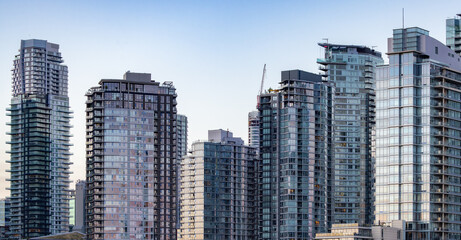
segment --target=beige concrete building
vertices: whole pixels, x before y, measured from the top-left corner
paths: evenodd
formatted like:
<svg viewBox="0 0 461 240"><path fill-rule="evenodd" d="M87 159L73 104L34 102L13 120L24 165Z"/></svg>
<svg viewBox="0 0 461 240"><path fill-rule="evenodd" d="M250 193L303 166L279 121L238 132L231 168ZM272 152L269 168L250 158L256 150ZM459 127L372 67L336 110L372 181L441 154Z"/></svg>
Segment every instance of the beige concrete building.
<svg viewBox="0 0 461 240"><path fill-rule="evenodd" d="M242 139L233 137L231 132L219 129L208 132L208 141L199 141L192 144L192 152L181 161L180 227L178 233L178 239L189 240L210 240L233 239L244 240L255 239L257 227L256 210L257 205L256 190L256 170L257 161L255 148L244 145Z"/></svg>

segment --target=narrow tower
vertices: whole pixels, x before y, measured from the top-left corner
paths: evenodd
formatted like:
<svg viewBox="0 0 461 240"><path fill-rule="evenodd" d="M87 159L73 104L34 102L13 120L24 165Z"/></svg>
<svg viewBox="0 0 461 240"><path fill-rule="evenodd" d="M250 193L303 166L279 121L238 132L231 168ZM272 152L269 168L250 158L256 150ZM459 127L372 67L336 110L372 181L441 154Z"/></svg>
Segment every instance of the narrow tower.
<svg viewBox="0 0 461 240"><path fill-rule="evenodd" d="M333 202L333 218L330 223L348 223L371 224L373 220L373 177L374 147L372 143L375 125L375 66L383 63L381 53L365 46L319 43L325 50L325 58L317 61L320 65L320 70L323 71L324 80L330 82L335 86L334 123L334 167Z"/></svg>
<svg viewBox="0 0 461 240"><path fill-rule="evenodd" d="M67 66L63 65L59 45L42 40L21 40L21 47L14 61L12 90L13 96L9 110L11 131L9 133L12 139L9 143L11 147L9 164L11 176L10 180L11 202L11 235L15 238L29 238L69 231L69 173L70 157L69 147L71 110L69 110Z"/></svg>
<svg viewBox="0 0 461 240"><path fill-rule="evenodd" d="M260 194L259 231L259 239L279 239L283 240L298 239L302 240L313 239L316 232L323 232L327 230L328 216L331 212L329 203L331 198L332 130L332 100L334 89L331 84L323 82L320 75L297 70L282 71L281 88L260 95L259 115L260 121L260 153L261 158L259 190Z"/></svg>

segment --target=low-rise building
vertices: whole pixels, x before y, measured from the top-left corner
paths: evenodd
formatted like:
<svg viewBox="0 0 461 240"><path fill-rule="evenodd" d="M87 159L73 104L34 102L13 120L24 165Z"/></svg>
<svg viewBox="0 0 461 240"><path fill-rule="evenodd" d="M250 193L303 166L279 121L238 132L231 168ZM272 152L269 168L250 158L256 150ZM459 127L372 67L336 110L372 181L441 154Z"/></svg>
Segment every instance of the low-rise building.
<svg viewBox="0 0 461 240"><path fill-rule="evenodd" d="M350 224L332 224L332 228L330 233L317 233L315 239L318 240L324 239L333 240L358 240L373 239L372 235L371 226L362 226L357 223L352 223Z"/></svg>
<svg viewBox="0 0 461 240"><path fill-rule="evenodd" d="M389 225L381 225L377 226L363 225L357 223L345 224L333 224L332 227L331 232L325 233L317 233L315 239L316 240L322 240L326 239L331 240L363 240L367 239L380 240L405 240L405 221L394 221Z"/></svg>

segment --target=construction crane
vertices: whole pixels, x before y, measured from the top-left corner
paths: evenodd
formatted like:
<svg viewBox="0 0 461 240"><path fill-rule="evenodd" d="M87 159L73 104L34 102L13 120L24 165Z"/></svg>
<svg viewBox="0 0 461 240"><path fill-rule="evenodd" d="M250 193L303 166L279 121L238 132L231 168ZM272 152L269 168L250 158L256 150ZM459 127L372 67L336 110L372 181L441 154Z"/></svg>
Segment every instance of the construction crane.
<svg viewBox="0 0 461 240"><path fill-rule="evenodd" d="M264 83L266 72L266 64L264 64L263 72L262 77L260 90L259 94L261 95L263 90Z"/></svg>
<svg viewBox="0 0 461 240"><path fill-rule="evenodd" d="M260 97L262 93L264 85L264 83L266 72L266 64L264 64L262 77L260 90L259 93L257 100L257 107L259 110L260 102Z"/></svg>

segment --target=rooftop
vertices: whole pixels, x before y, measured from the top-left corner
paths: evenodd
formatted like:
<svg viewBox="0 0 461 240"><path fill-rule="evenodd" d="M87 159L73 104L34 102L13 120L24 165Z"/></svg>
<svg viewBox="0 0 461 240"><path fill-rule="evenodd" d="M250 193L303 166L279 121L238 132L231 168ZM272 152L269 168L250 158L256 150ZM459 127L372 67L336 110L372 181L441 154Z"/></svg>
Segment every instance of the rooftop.
<svg viewBox="0 0 461 240"><path fill-rule="evenodd" d="M53 240L57 239L61 240L67 239L82 240L86 239L86 235L82 233L78 232L68 232L70 233L66 233L51 235L45 236L33 238L31 238L31 240L47 239Z"/></svg>
<svg viewBox="0 0 461 240"><path fill-rule="evenodd" d="M337 51L347 51L347 49L351 48L356 49L357 53L360 54L370 54L375 56L380 57L382 56L381 52L377 51L372 48L361 45L344 45L340 44L322 43L318 43L318 45L329 50L334 52Z"/></svg>

